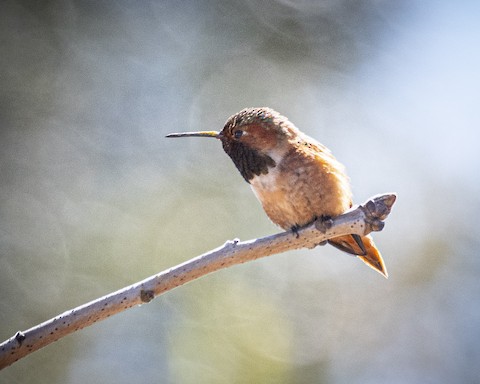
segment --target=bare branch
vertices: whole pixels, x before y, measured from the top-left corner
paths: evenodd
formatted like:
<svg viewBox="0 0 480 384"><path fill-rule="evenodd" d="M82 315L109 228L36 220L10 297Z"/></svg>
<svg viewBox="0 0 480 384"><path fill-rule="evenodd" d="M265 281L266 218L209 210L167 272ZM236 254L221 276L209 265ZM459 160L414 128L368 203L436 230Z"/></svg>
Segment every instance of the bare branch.
<svg viewBox="0 0 480 384"><path fill-rule="evenodd" d="M376 195L361 206L355 207L348 212L333 219L332 225L324 226L322 222L318 221L298 230L298 236L290 231L258 239L241 242L239 240L227 241L223 246L127 287L78 307L65 312L47 321L25 331L20 331L0 345L0 370L33 352L65 336L134 306L149 302L157 296L205 275L218 270L278 253L301 248L312 248L331 238L349 234L365 235L373 231L383 230L384 223L396 199L396 194Z"/></svg>

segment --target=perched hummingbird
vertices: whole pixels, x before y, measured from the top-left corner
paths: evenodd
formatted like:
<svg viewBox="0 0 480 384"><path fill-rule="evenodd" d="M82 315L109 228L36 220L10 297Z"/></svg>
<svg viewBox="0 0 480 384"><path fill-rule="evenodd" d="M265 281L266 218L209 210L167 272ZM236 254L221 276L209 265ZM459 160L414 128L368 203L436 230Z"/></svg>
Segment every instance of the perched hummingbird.
<svg viewBox="0 0 480 384"><path fill-rule="evenodd" d="M300 131L285 117L270 108L246 108L229 118L221 132L211 131L172 133L166 137L211 137L221 140L224 150L230 157L243 177L251 186L269 218L284 230L291 229L295 232L300 228L318 219L327 219L340 215L352 207L352 194L348 178L343 165L336 160L328 148ZM327 240L330 244L341 250L359 257L369 266L386 277L388 276L382 257L370 236L347 235Z"/></svg>

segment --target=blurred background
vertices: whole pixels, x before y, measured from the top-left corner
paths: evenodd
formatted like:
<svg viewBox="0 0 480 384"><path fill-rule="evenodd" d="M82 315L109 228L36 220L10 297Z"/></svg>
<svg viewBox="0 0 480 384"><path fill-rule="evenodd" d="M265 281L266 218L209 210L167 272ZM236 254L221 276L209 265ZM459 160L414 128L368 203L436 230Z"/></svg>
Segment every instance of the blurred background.
<svg viewBox="0 0 480 384"><path fill-rule="evenodd" d="M185 261L236 237L246 240L278 232L217 141L199 139L167 140L167 132L221 129L228 116L249 106L270 106L285 115L301 129L329 147L350 173L356 202L361 203L374 194L396 191L399 198L383 232L373 234L391 273L387 281L355 259L330 247L281 254L212 274L52 344L0 372L0 383L120 383L143 382L182 383L478 383L480 379L480 244L477 221L480 214L479 102L480 98L480 3L476 1L446 1L316 0L173 1L2 1L0 7L0 341L69 309Z"/></svg>

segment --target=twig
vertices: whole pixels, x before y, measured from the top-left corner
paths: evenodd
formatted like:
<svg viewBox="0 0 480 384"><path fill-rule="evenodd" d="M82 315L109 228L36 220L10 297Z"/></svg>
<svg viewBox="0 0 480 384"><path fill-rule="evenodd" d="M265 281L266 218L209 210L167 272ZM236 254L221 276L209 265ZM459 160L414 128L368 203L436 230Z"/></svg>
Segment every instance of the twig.
<svg viewBox="0 0 480 384"><path fill-rule="evenodd" d="M242 242L238 240L227 241L223 246L127 287L78 307L65 312L47 321L25 331L20 331L0 345L0 370L33 352L65 336L134 306L149 302L159 295L217 270L286 251L305 247L312 248L330 238L348 234L365 235L373 231L383 230L384 222L397 198L395 194L376 195L363 205L354 208L348 212L333 219L332 225L327 229L318 221L298 230L298 236L290 231L258 239Z"/></svg>

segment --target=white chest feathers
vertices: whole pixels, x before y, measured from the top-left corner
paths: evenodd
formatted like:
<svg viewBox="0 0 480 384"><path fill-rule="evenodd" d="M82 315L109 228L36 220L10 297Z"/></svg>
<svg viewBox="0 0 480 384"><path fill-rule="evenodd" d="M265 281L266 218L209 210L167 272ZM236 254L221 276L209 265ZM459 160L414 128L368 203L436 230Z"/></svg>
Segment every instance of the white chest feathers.
<svg viewBox="0 0 480 384"><path fill-rule="evenodd" d="M257 198L261 201L265 194L274 193L278 186L277 181L278 171L275 167L273 168L269 168L269 173L256 176L250 180L251 187Z"/></svg>

